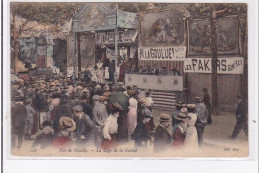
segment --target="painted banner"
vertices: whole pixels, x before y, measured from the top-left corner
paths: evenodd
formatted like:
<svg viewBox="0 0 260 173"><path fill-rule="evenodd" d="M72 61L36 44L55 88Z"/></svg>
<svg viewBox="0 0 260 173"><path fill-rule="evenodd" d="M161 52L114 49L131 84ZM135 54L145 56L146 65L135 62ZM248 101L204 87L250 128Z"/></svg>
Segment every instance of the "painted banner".
<svg viewBox="0 0 260 173"><path fill-rule="evenodd" d="M96 4L90 4L86 5L78 12L76 16L74 17L78 19L79 20L73 20L72 23L72 30L75 32L91 31L106 30L115 29L116 27L116 20L117 10L116 5L110 4L110 5L102 3L98 3Z"/></svg>
<svg viewBox="0 0 260 173"><path fill-rule="evenodd" d="M171 75L164 76L154 75L136 74L125 74L125 85L128 86L136 85L138 88L147 89L157 90L174 91L183 91L183 77L181 76L169 76Z"/></svg>
<svg viewBox="0 0 260 173"><path fill-rule="evenodd" d="M217 18L216 21L216 26L217 42L218 54L238 54L239 52L239 29L238 25L239 22L237 17L225 17L221 18ZM210 20L208 19L195 19L188 22L188 26L189 38L188 36L189 42L189 48L188 52L191 56L195 54L200 55L204 54L207 55L211 54L210 43Z"/></svg>
<svg viewBox="0 0 260 173"><path fill-rule="evenodd" d="M133 13L119 10L117 10L117 27L122 28L132 28L137 29L138 27L138 18L137 13Z"/></svg>
<svg viewBox="0 0 260 173"><path fill-rule="evenodd" d="M106 51L106 58L110 59L111 60L115 59L115 50L114 50L107 48Z"/></svg>
<svg viewBox="0 0 260 173"><path fill-rule="evenodd" d="M186 47L184 46L180 46L176 47L148 47L138 48L139 52L138 57L139 55L139 60L147 60L164 61L184 61L185 59L186 51Z"/></svg>
<svg viewBox="0 0 260 173"><path fill-rule="evenodd" d="M243 68L244 64L243 59L242 57L237 57L233 58L218 58L217 63L217 68L218 74L243 74ZM184 62L184 72L189 73L211 73L212 71L212 67L211 62L212 58L186 58Z"/></svg>
<svg viewBox="0 0 260 173"><path fill-rule="evenodd" d="M162 44L169 44L174 46L178 46L183 45L184 41L185 41L184 36L185 29L184 26L184 19L183 21L184 16L183 9L178 7L173 10L159 13L158 12L148 13L141 14L140 21L140 41L144 44L148 45L155 44L161 45Z"/></svg>
<svg viewBox="0 0 260 173"><path fill-rule="evenodd" d="M29 62L36 63L37 61L36 41L35 37L30 37L32 38L27 38L19 39L19 58L24 61Z"/></svg>

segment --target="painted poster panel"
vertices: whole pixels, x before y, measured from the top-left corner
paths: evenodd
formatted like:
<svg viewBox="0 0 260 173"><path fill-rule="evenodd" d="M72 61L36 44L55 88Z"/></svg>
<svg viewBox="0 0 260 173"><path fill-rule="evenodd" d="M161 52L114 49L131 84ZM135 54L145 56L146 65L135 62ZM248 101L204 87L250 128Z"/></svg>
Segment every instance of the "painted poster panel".
<svg viewBox="0 0 260 173"><path fill-rule="evenodd" d="M137 13L133 13L120 10L117 10L117 27L122 28L137 29L138 27L138 18Z"/></svg>
<svg viewBox="0 0 260 173"><path fill-rule="evenodd" d="M90 31L104 30L117 28L116 27L116 7L115 5L111 5L109 6L105 4L90 4L86 6L78 13L76 17L78 20L73 21L73 31L77 32Z"/></svg>
<svg viewBox="0 0 260 173"><path fill-rule="evenodd" d="M217 70L218 74L243 74L243 70L244 62L242 57L234 57L230 58L226 57L228 58L218 58L217 63ZM189 73L211 73L212 71L212 66L211 62L212 58L186 58L184 62L184 72Z"/></svg>
<svg viewBox="0 0 260 173"><path fill-rule="evenodd" d="M163 43L167 44L171 44L175 46L183 45L181 44L184 43L184 33L185 29L184 26L183 13L177 10L173 10L175 11L166 11L162 13L150 13L144 14L141 18L141 24L140 39L143 44L154 44L152 43L159 44Z"/></svg>
<svg viewBox="0 0 260 173"><path fill-rule="evenodd" d="M73 57L75 57L74 48L74 39L73 35L68 35L67 38L67 66L73 66L75 62L76 64L77 67L78 60Z"/></svg>
<svg viewBox="0 0 260 173"><path fill-rule="evenodd" d="M37 62L36 40L35 37L30 37L32 38L19 39L19 59L23 60L23 61L35 63Z"/></svg>
<svg viewBox="0 0 260 173"><path fill-rule="evenodd" d="M92 66L94 66L94 62L95 58L94 59L95 45L95 38L91 36L87 35L80 35L80 50L81 56L80 54L81 60L81 67Z"/></svg>
<svg viewBox="0 0 260 173"><path fill-rule="evenodd" d="M238 21L237 17L227 17L223 18L220 18L216 19L217 31L217 41L218 53L221 54L238 54L239 52L238 48L239 46L239 34ZM191 54L211 54L210 41L211 32L210 27L210 23L209 19L206 19L202 20L196 20L190 21L188 25L189 31L189 48L188 53Z"/></svg>
<svg viewBox="0 0 260 173"><path fill-rule="evenodd" d="M185 59L186 51L186 47L184 46L179 46L177 47L143 47L138 49L139 51L139 55L138 53L139 59L140 60L146 60L163 61L184 61Z"/></svg>

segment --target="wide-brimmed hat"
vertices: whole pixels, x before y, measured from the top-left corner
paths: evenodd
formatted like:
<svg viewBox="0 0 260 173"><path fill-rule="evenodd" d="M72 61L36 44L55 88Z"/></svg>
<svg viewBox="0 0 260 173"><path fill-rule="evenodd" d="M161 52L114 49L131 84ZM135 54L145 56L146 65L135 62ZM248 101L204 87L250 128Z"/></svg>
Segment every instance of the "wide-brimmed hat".
<svg viewBox="0 0 260 173"><path fill-rule="evenodd" d="M101 85L96 85L95 89L101 89L102 88Z"/></svg>
<svg viewBox="0 0 260 173"><path fill-rule="evenodd" d="M181 112L176 116L174 116L174 119L182 121L187 121L189 118L187 114L183 112Z"/></svg>
<svg viewBox="0 0 260 173"><path fill-rule="evenodd" d="M120 105L116 102L111 104L117 108L117 109L122 110L123 110L122 106Z"/></svg>
<svg viewBox="0 0 260 173"><path fill-rule="evenodd" d="M187 108L195 108L197 106L194 104L187 104Z"/></svg>
<svg viewBox="0 0 260 173"><path fill-rule="evenodd" d="M201 98L199 97L194 97L193 101L194 100L196 102L201 102Z"/></svg>
<svg viewBox="0 0 260 173"><path fill-rule="evenodd" d="M183 106L184 102L180 101L177 101L176 104L176 106Z"/></svg>
<svg viewBox="0 0 260 173"><path fill-rule="evenodd" d="M84 88L80 85L75 88L78 90L82 90Z"/></svg>
<svg viewBox="0 0 260 173"><path fill-rule="evenodd" d="M163 122L169 122L170 120L170 115L165 113L161 113L160 116L160 121Z"/></svg>
<svg viewBox="0 0 260 173"><path fill-rule="evenodd" d="M89 90L86 88L85 88L81 91L84 93L89 93Z"/></svg>
<svg viewBox="0 0 260 173"><path fill-rule="evenodd" d="M72 119L68 117L61 117L59 121L60 128L61 128L67 131L74 131L76 129L76 125L73 119Z"/></svg>
<svg viewBox="0 0 260 173"><path fill-rule="evenodd" d="M102 102L106 100L106 97L104 96L99 96L98 100Z"/></svg>
<svg viewBox="0 0 260 173"><path fill-rule="evenodd" d="M119 86L123 86L125 84L122 82L118 82L117 85Z"/></svg>

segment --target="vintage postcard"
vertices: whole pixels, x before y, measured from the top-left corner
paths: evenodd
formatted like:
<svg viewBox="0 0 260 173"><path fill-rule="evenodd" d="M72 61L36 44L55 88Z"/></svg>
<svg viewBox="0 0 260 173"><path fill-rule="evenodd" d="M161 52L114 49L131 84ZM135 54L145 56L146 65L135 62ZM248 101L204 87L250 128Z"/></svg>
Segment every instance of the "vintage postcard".
<svg viewBox="0 0 260 173"><path fill-rule="evenodd" d="M5 115L7 152L9 158L119 158L236 158L245 159L250 157L250 140L255 140L255 129L250 131L250 127L256 115L252 115L249 110L250 104L255 104L248 101L249 62L254 56L248 57L248 3L204 3L106 2L22 2L10 1L9 8L8 27L10 31L8 57L10 57L9 79L8 98Z"/></svg>

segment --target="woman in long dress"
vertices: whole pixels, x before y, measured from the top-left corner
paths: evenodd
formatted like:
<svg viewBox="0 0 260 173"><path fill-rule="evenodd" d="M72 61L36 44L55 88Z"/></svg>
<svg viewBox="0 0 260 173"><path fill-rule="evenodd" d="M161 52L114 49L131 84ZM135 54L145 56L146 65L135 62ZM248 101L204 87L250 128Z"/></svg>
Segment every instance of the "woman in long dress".
<svg viewBox="0 0 260 173"><path fill-rule="evenodd" d="M131 98L129 100L129 105L130 103L129 110L127 117L128 127L128 132L129 138L131 137L134 132L137 125L137 109L138 101L134 98L131 96L130 96Z"/></svg>
<svg viewBox="0 0 260 173"><path fill-rule="evenodd" d="M198 140L197 131L195 125L197 118L196 110L195 108L195 104L189 104L187 108L188 113L188 117L190 118L187 122L187 127L185 143L185 147L195 149L199 148L198 147Z"/></svg>

